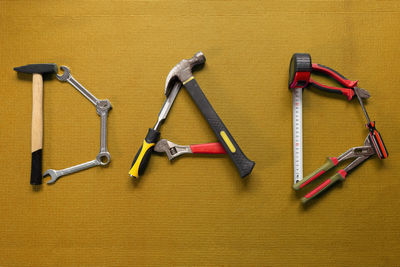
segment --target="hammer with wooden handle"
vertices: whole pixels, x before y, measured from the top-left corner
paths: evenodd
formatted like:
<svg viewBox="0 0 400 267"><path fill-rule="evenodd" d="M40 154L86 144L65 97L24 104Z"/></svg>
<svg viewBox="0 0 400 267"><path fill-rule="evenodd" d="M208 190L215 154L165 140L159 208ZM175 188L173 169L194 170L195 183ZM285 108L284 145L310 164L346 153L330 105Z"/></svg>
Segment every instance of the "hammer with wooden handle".
<svg viewBox="0 0 400 267"><path fill-rule="evenodd" d="M30 64L23 66L14 68L15 71L24 73L33 74L32 83L32 120L31 143L32 160L31 167L31 174L30 185L38 185L42 184L42 158L43 136L43 76L41 75L48 74L57 73L58 68L56 64Z"/></svg>

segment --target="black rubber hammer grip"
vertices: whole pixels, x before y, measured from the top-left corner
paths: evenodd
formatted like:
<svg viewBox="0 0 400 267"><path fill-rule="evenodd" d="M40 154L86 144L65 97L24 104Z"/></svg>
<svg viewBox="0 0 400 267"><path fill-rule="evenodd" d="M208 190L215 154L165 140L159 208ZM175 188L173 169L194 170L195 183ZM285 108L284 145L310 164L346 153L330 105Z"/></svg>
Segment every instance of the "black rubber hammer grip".
<svg viewBox="0 0 400 267"><path fill-rule="evenodd" d="M183 83L184 86L187 90L207 121L227 153L231 158L238 170L240 175L242 178L250 174L255 164L255 163L247 158L238 145L228 130L211 105L199 86L195 79L193 77L187 81Z"/></svg>

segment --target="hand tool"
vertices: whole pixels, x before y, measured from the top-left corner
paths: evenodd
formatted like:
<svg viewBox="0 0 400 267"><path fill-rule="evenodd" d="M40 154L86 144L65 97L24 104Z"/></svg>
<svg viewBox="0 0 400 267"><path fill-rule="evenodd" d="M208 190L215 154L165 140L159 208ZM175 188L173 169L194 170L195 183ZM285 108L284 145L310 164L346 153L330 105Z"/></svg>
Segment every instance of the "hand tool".
<svg viewBox="0 0 400 267"><path fill-rule="evenodd" d="M322 175L329 170L336 166L340 163L348 159L353 158L357 158L343 169L340 170L334 175L322 183L317 187L307 194L301 199L302 203L305 203L312 199L324 191L339 180L344 181L348 173L349 173L363 162L370 158L370 157L378 153L371 144L368 135L364 142L364 146L354 147L350 149L338 157L329 157L324 165L319 168L306 177L301 181L293 185L293 189L298 190L305 187L309 183Z"/></svg>
<svg viewBox="0 0 400 267"><path fill-rule="evenodd" d="M159 128L165 120L169 112L180 89L182 85L178 82L176 82L173 87L172 91L165 92L166 97L167 97L159 113L157 121L153 129L149 128L148 132L142 144L134 158L129 173L131 177L137 178L143 174L147 166L154 148L155 144L158 140L160 136Z"/></svg>
<svg viewBox="0 0 400 267"><path fill-rule="evenodd" d="M31 172L30 185L38 185L42 184L42 159L43 137L43 79L42 75L46 74L50 74L57 73L57 64L31 64L14 68L15 71L24 73L33 74L32 81L32 114L31 137L31 149L32 155L31 168Z"/></svg>
<svg viewBox="0 0 400 267"><path fill-rule="evenodd" d="M51 179L46 183L50 184L54 183L62 176L70 174L93 167L99 165L104 166L108 165L111 160L110 154L107 148L107 119L109 111L112 107L110 102L108 99L102 100L98 99L85 88L76 80L72 76L69 68L65 66L59 67L64 71L63 75L57 75L58 80L62 82L67 81L91 102L95 106L97 114L101 117L100 142L100 151L96 157L96 159L91 161L60 170L56 170L52 169L47 170L43 176L51 175Z"/></svg>
<svg viewBox="0 0 400 267"><path fill-rule="evenodd" d="M302 125L302 97L303 89L308 85L312 68L311 62L311 58L309 54L297 53L292 56L290 63L289 72L289 89L292 89L293 99L293 119L292 117L293 125L293 154L294 176L294 183L296 183L303 178L303 148Z"/></svg>
<svg viewBox="0 0 400 267"><path fill-rule="evenodd" d="M165 139L161 139L161 140L157 142L153 150L160 153L165 152L169 160L171 160L181 155L190 153L197 154L226 154L225 150L221 144L217 142L215 143L211 143L191 145L178 145L170 141Z"/></svg>
<svg viewBox="0 0 400 267"><path fill-rule="evenodd" d="M355 94L356 94L363 111L367 121L366 127L369 129L369 134L368 136L370 141L374 147L376 151L379 158L380 159L384 159L388 157L388 152L386 148L382 138L379 132L376 130L375 125L375 121L371 122L363 103L362 96L365 90L361 90L363 89L356 87L354 88Z"/></svg>
<svg viewBox="0 0 400 267"><path fill-rule="evenodd" d="M350 102L354 95L354 89L357 85L358 81L353 81L349 80L339 73L331 68L320 64L312 63L310 55L305 53L296 53L291 58L289 70L289 89L292 89L293 93L293 133L294 177L294 184L303 179L303 154L302 131L302 92L309 84L323 91L345 95ZM311 78L311 73L315 73L324 74L335 80L344 86L344 88L329 86L317 82ZM360 98L369 98L370 96L369 92L363 89L360 89Z"/></svg>
<svg viewBox="0 0 400 267"><path fill-rule="evenodd" d="M238 145L224 124L211 105L196 81L192 73L193 66L192 62L198 62L200 66L204 65L206 58L202 52L198 52L190 59L184 59L173 68L168 75L166 80L165 89L166 95L169 92L178 79L186 89L201 112L212 129L225 150L232 160L237 168L242 178L250 174L255 164L255 163L247 158Z"/></svg>
<svg viewBox="0 0 400 267"><path fill-rule="evenodd" d="M317 73L326 75L339 83L344 86L344 88L325 85L315 81L309 75L308 84L316 88L327 92L339 94L346 96L348 101L349 101L353 98L355 94L354 89L358 84L358 80L354 81L348 79L338 72L331 68L321 64L313 63L311 65L311 72L315 74ZM360 97L366 99L370 97L369 91L360 88ZM311 62L311 56L310 58L310 64ZM293 80L296 81L296 78Z"/></svg>

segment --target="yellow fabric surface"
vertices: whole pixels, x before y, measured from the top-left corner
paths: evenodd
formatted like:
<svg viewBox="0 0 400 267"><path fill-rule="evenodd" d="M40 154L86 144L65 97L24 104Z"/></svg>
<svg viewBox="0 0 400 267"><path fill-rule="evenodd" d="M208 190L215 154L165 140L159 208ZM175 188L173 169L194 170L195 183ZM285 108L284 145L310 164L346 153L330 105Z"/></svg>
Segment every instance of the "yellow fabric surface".
<svg viewBox="0 0 400 267"><path fill-rule="evenodd" d="M147 266L152 265L217 266L398 266L400 259L399 170L399 92L400 2L396 1L105 1L22 1L0 0L0 86L1 98L0 145L2 157L0 164L0 266ZM292 94L287 88L289 60L294 52L309 52L314 62L332 67L370 92L372 96L365 106L382 135L390 154L387 160L371 159L349 175L348 179L305 208L300 203L301 195L292 191ZM64 177L52 186L44 185L36 192L29 184L31 158L30 144L32 93L31 80L18 78L12 67L28 64L49 62L70 67L72 75L99 99L109 99L113 105L108 122L108 146L112 159L108 168L97 167ZM211 103L247 156L256 162L252 175L243 181L227 156L184 156L171 163L163 156L153 156L144 176L136 183L127 175L132 160L148 130L155 123L164 99L164 83L169 70L182 59L191 57L201 49L207 58L205 67L194 75ZM50 168L60 169L94 159L99 150L100 120L91 104L69 84L53 79L44 81L44 128L43 171ZM367 132L361 108L357 102L311 88L304 91L304 175L325 163L325 156L338 156L350 147L362 145ZM161 136L179 144L193 144L217 141L187 92L182 89L161 131Z"/></svg>

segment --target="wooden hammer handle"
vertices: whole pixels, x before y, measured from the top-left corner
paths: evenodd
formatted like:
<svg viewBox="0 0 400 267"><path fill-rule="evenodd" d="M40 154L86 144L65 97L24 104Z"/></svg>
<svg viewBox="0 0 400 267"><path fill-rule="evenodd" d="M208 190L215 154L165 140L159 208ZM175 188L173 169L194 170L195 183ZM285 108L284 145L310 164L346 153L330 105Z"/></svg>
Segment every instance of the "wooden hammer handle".
<svg viewBox="0 0 400 267"><path fill-rule="evenodd" d="M31 143L32 160L31 171L31 185L38 185L42 184L42 158L43 136L43 79L41 74L33 74L32 91L32 120Z"/></svg>

